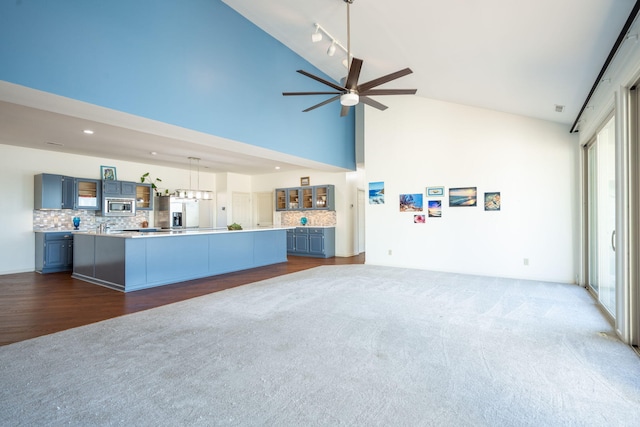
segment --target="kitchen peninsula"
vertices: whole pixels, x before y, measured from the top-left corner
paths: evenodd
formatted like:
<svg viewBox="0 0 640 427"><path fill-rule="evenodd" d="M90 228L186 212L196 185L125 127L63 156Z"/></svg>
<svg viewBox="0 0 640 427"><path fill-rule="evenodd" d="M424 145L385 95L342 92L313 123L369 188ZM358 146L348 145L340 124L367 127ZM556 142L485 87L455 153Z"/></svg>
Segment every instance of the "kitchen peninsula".
<svg viewBox="0 0 640 427"><path fill-rule="evenodd" d="M89 232L74 233L73 277L82 280L126 292L263 266L287 261L286 228L261 228L246 230L192 230L137 232L118 231L105 233Z"/></svg>

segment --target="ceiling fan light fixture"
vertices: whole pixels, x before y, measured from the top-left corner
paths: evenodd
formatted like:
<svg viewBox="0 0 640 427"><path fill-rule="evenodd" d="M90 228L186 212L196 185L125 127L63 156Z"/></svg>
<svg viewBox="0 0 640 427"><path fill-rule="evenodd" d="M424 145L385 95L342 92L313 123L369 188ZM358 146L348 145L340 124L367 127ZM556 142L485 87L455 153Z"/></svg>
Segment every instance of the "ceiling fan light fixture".
<svg viewBox="0 0 640 427"><path fill-rule="evenodd" d="M359 100L359 95L353 92L349 92L340 96L340 101L341 105L346 106L353 106L358 104Z"/></svg>

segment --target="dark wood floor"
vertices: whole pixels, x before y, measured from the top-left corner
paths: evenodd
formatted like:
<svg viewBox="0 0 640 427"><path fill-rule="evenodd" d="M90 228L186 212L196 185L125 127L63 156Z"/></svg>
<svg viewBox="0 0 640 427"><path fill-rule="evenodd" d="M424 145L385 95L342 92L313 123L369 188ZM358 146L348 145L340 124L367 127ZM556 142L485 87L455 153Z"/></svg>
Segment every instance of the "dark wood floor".
<svg viewBox="0 0 640 427"><path fill-rule="evenodd" d="M246 284L323 265L364 264L364 254L352 257L341 257L324 259L289 256L287 262L249 270L169 285L157 288L124 293L71 278L71 273L56 273L43 275L36 273L27 273L0 275L0 345L4 345L144 310Z"/></svg>

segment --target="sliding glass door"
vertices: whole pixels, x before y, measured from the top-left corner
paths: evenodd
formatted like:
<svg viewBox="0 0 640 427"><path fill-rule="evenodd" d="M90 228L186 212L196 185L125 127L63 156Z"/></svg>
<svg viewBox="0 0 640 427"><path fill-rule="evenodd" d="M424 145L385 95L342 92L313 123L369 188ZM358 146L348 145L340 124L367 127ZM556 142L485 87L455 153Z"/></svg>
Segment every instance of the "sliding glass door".
<svg viewBox="0 0 640 427"><path fill-rule="evenodd" d="M616 196L615 173L615 122L613 116L598 133L596 137L587 147L587 173L588 233L588 284L604 308L615 318L616 288L615 215Z"/></svg>

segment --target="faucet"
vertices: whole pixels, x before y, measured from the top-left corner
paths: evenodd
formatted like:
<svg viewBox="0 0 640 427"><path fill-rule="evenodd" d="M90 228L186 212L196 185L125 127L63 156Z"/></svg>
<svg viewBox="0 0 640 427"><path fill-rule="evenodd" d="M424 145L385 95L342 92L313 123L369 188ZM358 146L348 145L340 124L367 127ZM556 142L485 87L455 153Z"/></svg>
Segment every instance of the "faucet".
<svg viewBox="0 0 640 427"><path fill-rule="evenodd" d="M108 232L110 228L113 224L112 224L108 222L104 222L99 224L99 231L101 234L104 233Z"/></svg>

